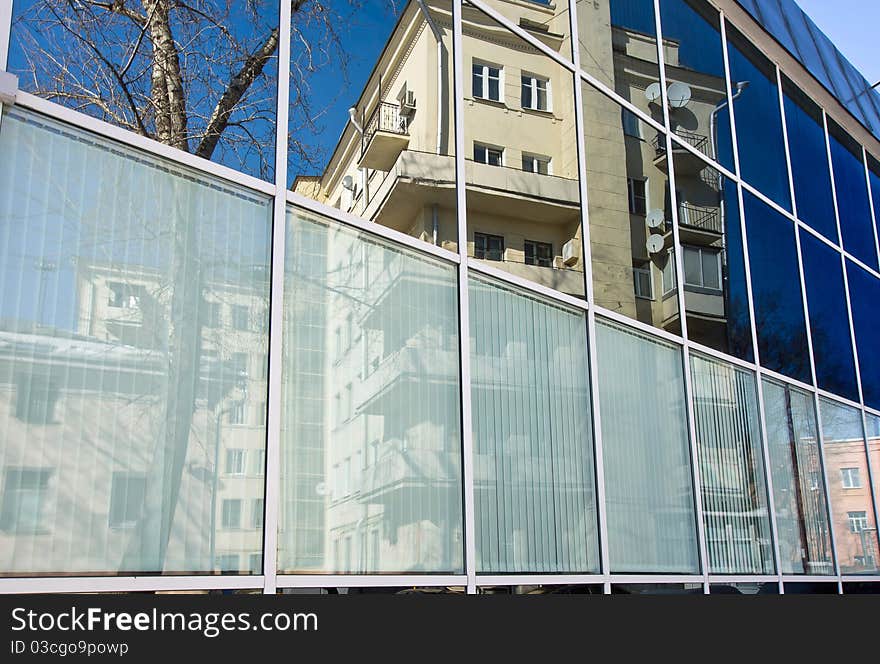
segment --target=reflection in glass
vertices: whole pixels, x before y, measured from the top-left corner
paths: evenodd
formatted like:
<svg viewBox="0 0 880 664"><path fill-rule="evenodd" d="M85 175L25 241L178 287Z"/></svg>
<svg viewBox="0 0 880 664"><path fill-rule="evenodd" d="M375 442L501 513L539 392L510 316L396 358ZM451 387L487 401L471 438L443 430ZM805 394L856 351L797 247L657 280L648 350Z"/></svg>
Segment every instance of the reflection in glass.
<svg viewBox="0 0 880 664"><path fill-rule="evenodd" d="M873 497L876 501L880 496L880 417L866 412L866 419L869 466L871 470L871 483L873 491Z"/></svg>
<svg viewBox="0 0 880 664"><path fill-rule="evenodd" d="M841 574L877 574L879 565L877 532L861 414L857 409L822 398L820 400L823 446L828 477L837 556Z"/></svg>
<svg viewBox="0 0 880 664"><path fill-rule="evenodd" d="M209 0L198 2L64 2L57 0L15 0L9 70L19 75L19 85L26 91L171 146L267 180L274 178L275 121L277 86L278 4L267 0L244 2ZM295 14L309 15L312 20L321 15L319 3L299 3Z"/></svg>
<svg viewBox="0 0 880 664"><path fill-rule="evenodd" d="M462 571L462 545L458 333L455 268L339 225L291 210L287 222L282 393L282 487L279 541L279 570L288 572L389 573Z"/></svg>
<svg viewBox="0 0 880 664"><path fill-rule="evenodd" d="M691 364L695 422L699 456L704 519L709 558L709 572L720 574L770 574L774 572L773 551L763 463L755 381L754 375L737 367L698 355L691 355Z"/></svg>
<svg viewBox="0 0 880 664"><path fill-rule="evenodd" d="M791 210L791 200L781 114L775 66L740 33L728 23L727 28L731 83L734 99L733 105L739 153L741 174L744 179L786 210Z"/></svg>
<svg viewBox="0 0 880 664"><path fill-rule="evenodd" d="M470 286L470 304L477 569L484 573L540 572L545 573L596 573L599 567L585 315L546 302L484 279L473 279Z"/></svg>
<svg viewBox="0 0 880 664"><path fill-rule="evenodd" d="M261 197L27 112L4 108L0 152L16 158L0 160L4 212L0 218L0 481L0 570L6 573L260 573L262 526L271 204Z"/></svg>
<svg viewBox="0 0 880 664"><path fill-rule="evenodd" d="M686 573L699 571L692 473L689 450L681 355L677 348L654 341L645 336L615 325L601 323L597 325L599 401L601 412L610 562L612 572Z"/></svg>
<svg viewBox="0 0 880 664"><path fill-rule="evenodd" d="M710 587L710 594L717 595L779 595L779 589L778 582L773 581L769 582L749 582L722 584L712 584Z"/></svg>
<svg viewBox="0 0 880 664"><path fill-rule="evenodd" d="M850 261L846 260L847 277L850 293L850 299L864 401L867 406L880 410L880 345L877 341L877 332L880 327L880 280Z"/></svg>
<svg viewBox="0 0 880 664"><path fill-rule="evenodd" d="M833 121L829 120L829 136L833 169L843 246L845 250L869 266L876 270L878 266L876 244L864 163L862 159L862 149L850 136Z"/></svg>
<svg viewBox="0 0 880 664"><path fill-rule="evenodd" d="M831 178L822 112L821 108L787 78L783 78L783 83L785 118L788 135L795 198L799 218L836 244L839 243L834 204Z"/></svg>
<svg viewBox="0 0 880 664"><path fill-rule="evenodd" d="M744 211L746 222L751 272L755 319L761 364L765 367L806 383L812 382L793 222L781 215L748 192L744 192Z"/></svg>
<svg viewBox="0 0 880 664"><path fill-rule="evenodd" d="M660 83L657 49L657 36L653 0L610 0L606 2L577 2L577 12L581 67L614 90L616 79L624 74L625 69L635 69L651 83Z"/></svg>
<svg viewBox="0 0 880 664"><path fill-rule="evenodd" d="M806 232L800 229L801 247L817 380L820 388L836 393L855 401L859 398L846 303L846 297L840 253Z"/></svg>
<svg viewBox="0 0 880 664"><path fill-rule="evenodd" d="M780 556L781 574L830 575L834 573L825 486L820 455L813 397L805 392L778 382L765 379L763 385L765 420Z"/></svg>
<svg viewBox="0 0 880 664"><path fill-rule="evenodd" d="M470 75L464 82L464 136L467 190L468 254L490 266L579 298L585 297L577 146L575 131L573 78L572 73L472 6L464 6L464 68ZM562 52L568 47L559 37L527 21L528 11L517 5L524 13L522 27L553 49Z"/></svg>
<svg viewBox="0 0 880 664"><path fill-rule="evenodd" d="M702 162L689 162L688 155L675 155L674 162L678 203L679 234L684 262L684 290L689 339L749 361L753 360L753 352L739 202L735 183ZM674 264L670 270L674 279Z"/></svg>
<svg viewBox="0 0 880 664"><path fill-rule="evenodd" d="M868 175L871 193L871 198L874 216L875 226L879 237L880 235L880 162L867 152Z"/></svg>
<svg viewBox="0 0 880 664"><path fill-rule="evenodd" d="M673 131L677 136L730 170L734 170L728 101L719 17L718 12L703 0L661 0L660 5L667 82L669 86L670 119Z"/></svg>
<svg viewBox="0 0 880 664"><path fill-rule="evenodd" d="M669 159L664 135L587 83L582 83L589 216L593 285L596 304L640 321L675 332L681 331L674 271L671 198L669 188Z"/></svg>
<svg viewBox="0 0 880 664"><path fill-rule="evenodd" d="M288 172L293 192L440 247L457 251L454 149L453 77L451 0L399 3L334 0L303 5L325 8L317 18L294 12L292 27Z"/></svg>

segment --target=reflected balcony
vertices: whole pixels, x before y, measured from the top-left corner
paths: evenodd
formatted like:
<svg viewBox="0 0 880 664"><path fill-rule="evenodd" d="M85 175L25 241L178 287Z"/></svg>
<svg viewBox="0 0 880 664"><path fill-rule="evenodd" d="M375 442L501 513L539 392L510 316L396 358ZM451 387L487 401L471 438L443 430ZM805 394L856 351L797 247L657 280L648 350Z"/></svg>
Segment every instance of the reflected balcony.
<svg viewBox="0 0 880 664"><path fill-rule="evenodd" d="M676 172L681 175L697 175L706 167L706 163L692 152L673 142L672 156ZM694 148L699 152L709 157L710 143L708 136L678 128L673 133L682 141ZM663 172L668 172L666 156L667 150L665 139L661 134L657 134L652 142L655 151L654 166Z"/></svg>
<svg viewBox="0 0 880 664"><path fill-rule="evenodd" d="M398 158L401 152L407 148L410 139L409 135L407 118L401 114L399 105L380 101L363 128L360 163L360 167L386 171L390 170Z"/></svg>

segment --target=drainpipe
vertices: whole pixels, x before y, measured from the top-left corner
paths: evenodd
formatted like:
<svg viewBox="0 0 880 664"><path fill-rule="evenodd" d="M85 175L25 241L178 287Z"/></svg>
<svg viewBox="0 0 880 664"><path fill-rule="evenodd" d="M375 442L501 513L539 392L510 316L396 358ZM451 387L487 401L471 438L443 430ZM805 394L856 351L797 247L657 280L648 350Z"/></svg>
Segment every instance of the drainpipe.
<svg viewBox="0 0 880 664"><path fill-rule="evenodd" d="M431 15L427 6L425 0L417 0L419 7L437 42L437 129L436 140L437 144L436 151L438 155L442 154L443 119L445 108L443 101L443 92L445 81L443 69L443 54L444 48L442 39L443 34Z"/></svg>
<svg viewBox="0 0 880 664"><path fill-rule="evenodd" d="M360 168L361 180L364 197L364 205L365 209L369 202L368 179L369 181L367 170L366 168ZM357 110L354 106L348 109L350 121L360 135L363 144L363 126L358 121L356 115ZM378 102L381 103L381 96Z"/></svg>

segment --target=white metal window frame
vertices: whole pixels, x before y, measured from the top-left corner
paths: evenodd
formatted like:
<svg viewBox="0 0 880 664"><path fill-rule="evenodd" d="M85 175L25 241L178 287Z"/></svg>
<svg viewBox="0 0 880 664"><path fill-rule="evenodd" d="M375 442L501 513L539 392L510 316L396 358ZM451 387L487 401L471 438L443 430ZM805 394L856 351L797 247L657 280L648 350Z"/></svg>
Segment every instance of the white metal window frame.
<svg viewBox="0 0 880 664"><path fill-rule="evenodd" d="M505 166L505 155L507 151L502 147L478 141L474 141L473 148L473 162L493 166ZM491 163L490 157L493 153L498 155L498 164ZM477 151L484 151L485 159L477 158Z"/></svg>
<svg viewBox="0 0 880 664"><path fill-rule="evenodd" d="M865 435L867 414L880 416L880 410L865 406L854 333L851 339L856 365L859 401L852 401L821 390L817 385L798 231L803 230L839 252L843 266L848 260L880 279L880 274L805 224L794 210L785 210L741 178L730 87L727 91L734 152L734 172L719 165L669 131L669 111L664 103L664 121L659 123L581 68L577 48L569 61L480 0L470 0L470 4L574 74L575 116L583 226L582 241L587 298L586 302L470 259L462 242L457 253L425 244L405 234L373 224L287 190L287 160L284 151L275 152L275 182L268 182L179 151L19 90L15 104L206 174L221 178L273 198L273 241L269 348L268 413L264 510L263 575L124 576L0 578L0 592L95 592L236 589L274 593L281 587L464 586L473 594L482 585L597 583L610 593L611 583L703 583L706 593L712 583L777 582L782 593L787 582L834 583L842 593L844 581L880 581L880 576L844 576L835 558L835 575L820 577L783 575L745 576L710 575L706 570L706 553L695 446L692 390L687 367L691 350L749 369L756 375L762 435L766 439L762 378L774 379L808 391L813 396L818 428L821 433L820 396L861 409ZM537 294L585 310L591 366L596 367L595 331L597 314L677 345L682 351L694 478L702 573L691 575L521 575L483 576L475 573L474 514L469 353L460 353L465 547L465 573L453 575L281 575L276 572L280 477L281 365L272 358L280 358L286 213L290 204L458 266L460 343L464 352L469 334L467 276L471 269ZM736 184L741 208L743 191L751 193L791 222L797 246L812 376L810 384L794 380L760 366L744 219L741 215L754 362L745 362L689 340L684 316L680 335L660 330L594 305L590 255L581 80L619 104L641 122L665 134L668 155L674 148L690 152ZM453 16L455 132L459 237L467 237L464 173L462 23L462 0L453 0ZM593 407L601 568L609 569L601 431L601 403ZM280 30L277 120L277 145L286 145L290 36L288 30ZM0 69L6 69L13 3L0 3ZM676 200L672 193L677 281L683 282ZM771 478L767 478L776 569L780 567ZM573 43L577 43L577 5L570 2L569 23ZM730 78L725 30L728 18L720 11L725 70ZM290 25L290 4L280 0L280 25ZM869 488L876 495L875 471L868 454ZM658 0L654 0L659 43L663 43ZM783 106L781 110L789 173L790 155ZM664 53L658 48L661 83L665 83ZM820 454L826 488L828 481L820 432ZM592 392L598 393L596 370L590 370ZM878 211L870 200L876 241ZM500 66L499 95L503 98L503 70ZM863 161L868 182L867 150L863 147ZM852 318L848 283L846 293L849 318ZM674 193L674 170L670 169L670 189ZM831 522L831 538L836 551L835 528ZM769 465L766 446L762 446L766 469ZM678 292L680 310L684 309L683 293ZM777 86L782 100L777 62Z"/></svg>
<svg viewBox="0 0 880 664"><path fill-rule="evenodd" d="M633 267L635 296L640 299L649 300L654 301L654 283L653 270L649 262L648 267ZM641 292L641 282L638 275L643 275L647 276L648 282L648 293L646 294Z"/></svg>
<svg viewBox="0 0 880 664"><path fill-rule="evenodd" d="M722 271L721 250L717 248L707 247L685 244L683 247L683 254L686 258L688 251L693 252L697 252L699 258L700 278L702 283L695 283L685 280L685 287L689 286L722 292ZM714 262L718 286L716 287L706 285L705 265L703 261L704 255L710 255L714 257ZM687 262L685 259L685 275L687 275Z"/></svg>
<svg viewBox="0 0 880 664"><path fill-rule="evenodd" d="M540 169L540 164L544 164L546 168L546 175L552 175L552 158L548 156L527 152L522 152L521 156L523 169L526 172L541 174Z"/></svg>

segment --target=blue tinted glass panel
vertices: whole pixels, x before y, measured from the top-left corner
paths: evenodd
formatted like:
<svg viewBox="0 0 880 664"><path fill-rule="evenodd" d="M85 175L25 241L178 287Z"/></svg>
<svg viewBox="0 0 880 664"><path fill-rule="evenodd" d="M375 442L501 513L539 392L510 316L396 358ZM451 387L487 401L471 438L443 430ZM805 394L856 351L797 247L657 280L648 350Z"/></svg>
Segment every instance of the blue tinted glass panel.
<svg viewBox="0 0 880 664"><path fill-rule="evenodd" d="M784 144L782 120L774 66L737 32L730 28L729 53L731 76L731 86L734 96L734 111L742 177L786 210L791 210L790 192Z"/></svg>
<svg viewBox="0 0 880 664"><path fill-rule="evenodd" d="M794 231L790 221L749 193L744 193L744 201L757 333L761 363L765 367L804 382L811 382L811 375Z"/></svg>
<svg viewBox="0 0 880 664"><path fill-rule="evenodd" d="M839 252L801 229L801 246L809 310L813 348L819 387L858 402L858 392L846 304L846 296Z"/></svg>
<svg viewBox="0 0 880 664"><path fill-rule="evenodd" d="M861 156L861 148L841 130L829 122L830 143L843 245L848 252L873 268L877 269L877 257L873 225L864 166Z"/></svg>
<svg viewBox="0 0 880 664"><path fill-rule="evenodd" d="M855 332L864 399L867 406L880 410L880 339L877 334L880 329L880 280L847 260L847 271L854 328Z"/></svg>
<svg viewBox="0 0 880 664"><path fill-rule="evenodd" d="M656 36L656 31L654 7L652 0L611 0L610 7L611 25L649 35Z"/></svg>
<svg viewBox="0 0 880 664"><path fill-rule="evenodd" d="M783 79L784 103L795 195L798 217L813 228L835 243L839 243L834 206L831 176L821 110L787 79Z"/></svg>
<svg viewBox="0 0 880 664"><path fill-rule="evenodd" d="M869 178L875 225L879 237L880 235L880 163L869 154L868 159Z"/></svg>
<svg viewBox="0 0 880 664"><path fill-rule="evenodd" d="M675 132L697 146L705 146L703 151L729 169L733 170L728 106L722 43L717 12L706 3L692 0L661 0L661 18L664 41L678 46L666 50L665 56L667 80L669 86L677 83L688 86L692 92L688 104L676 107L675 93L683 87L671 88L670 101L673 105L671 120ZM700 94L692 94L698 85Z"/></svg>

